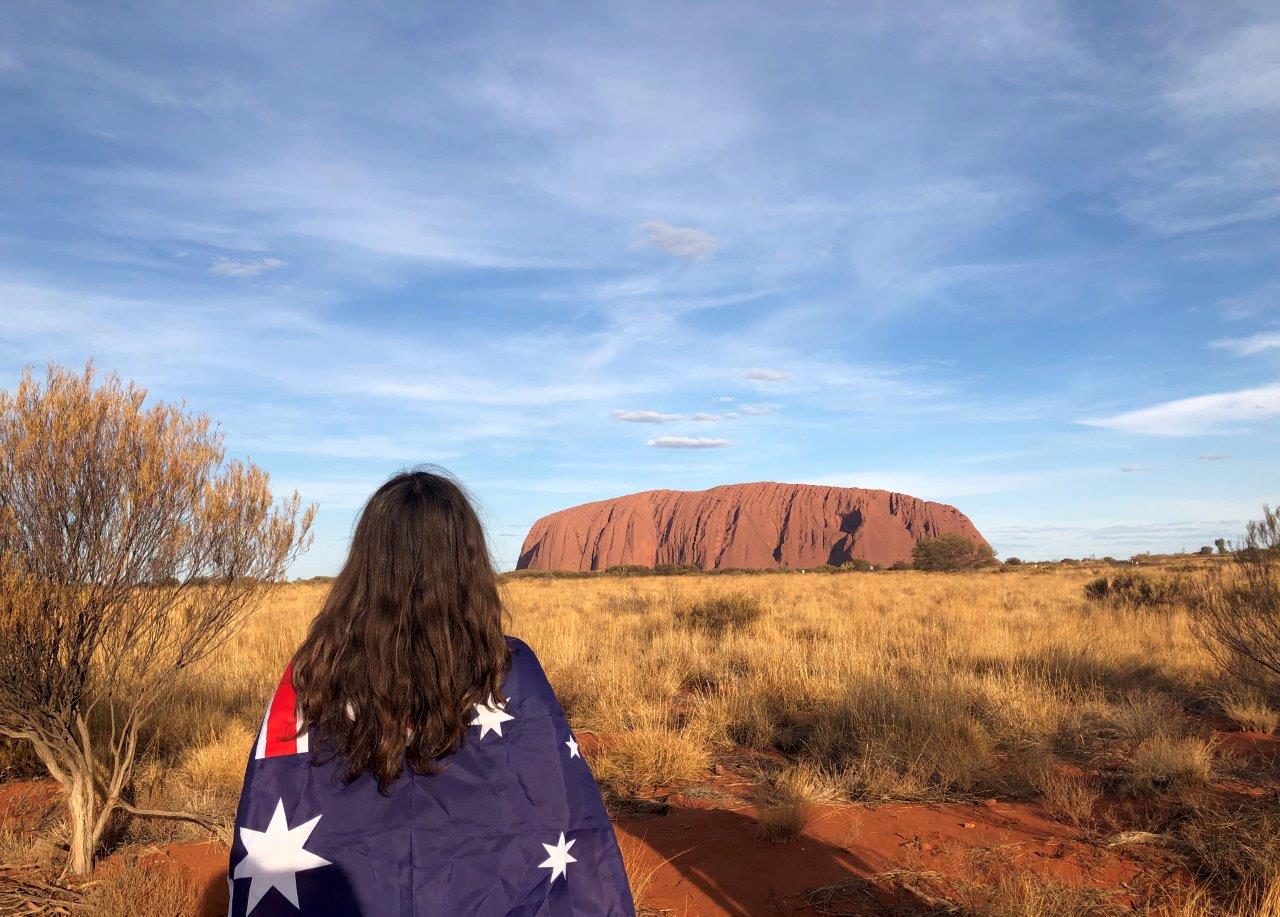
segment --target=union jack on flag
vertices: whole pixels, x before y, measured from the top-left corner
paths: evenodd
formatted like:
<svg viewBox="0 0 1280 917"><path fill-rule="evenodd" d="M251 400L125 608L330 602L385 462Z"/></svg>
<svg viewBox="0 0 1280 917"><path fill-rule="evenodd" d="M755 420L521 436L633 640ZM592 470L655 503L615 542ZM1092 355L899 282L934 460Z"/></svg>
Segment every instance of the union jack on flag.
<svg viewBox="0 0 1280 917"><path fill-rule="evenodd" d="M510 637L512 667L503 691L509 702L477 705L465 745L442 762L441 772L423 776L407 770L384 797L369 773L345 785L341 761L312 766L308 733L301 731L290 668L285 672L270 703L246 771L230 857L230 917L470 915L501 917L552 917L556 915L635 915L616 839L597 786L538 661L527 645Z"/></svg>

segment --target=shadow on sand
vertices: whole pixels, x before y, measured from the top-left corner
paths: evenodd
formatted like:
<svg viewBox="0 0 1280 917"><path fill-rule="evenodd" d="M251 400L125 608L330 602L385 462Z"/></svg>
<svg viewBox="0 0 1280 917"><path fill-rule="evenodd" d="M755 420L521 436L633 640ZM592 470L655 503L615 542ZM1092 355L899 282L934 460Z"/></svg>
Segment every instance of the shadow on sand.
<svg viewBox="0 0 1280 917"><path fill-rule="evenodd" d="M623 844L641 841L657 856L644 858L633 876L641 913L716 914L747 915L836 913L848 915L921 914L934 913L927 902L905 889L883 887L867 878L886 868L854 851L808 833L782 844L756 839L756 821L750 814L722 809L675 808L664 815L619 818L617 826ZM655 861L669 864L656 869L646 883L644 874L656 865ZM824 909L814 911L820 899Z"/></svg>

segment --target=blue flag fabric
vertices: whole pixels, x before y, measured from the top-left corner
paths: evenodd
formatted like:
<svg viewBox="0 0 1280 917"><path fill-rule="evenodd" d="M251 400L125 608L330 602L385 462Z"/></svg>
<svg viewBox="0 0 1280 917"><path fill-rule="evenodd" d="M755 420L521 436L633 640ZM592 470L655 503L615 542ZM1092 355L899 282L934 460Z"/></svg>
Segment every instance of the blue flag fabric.
<svg viewBox="0 0 1280 917"><path fill-rule="evenodd" d="M230 857L230 917L456 915L547 917L554 915L635 915L617 842L597 786L534 652L520 641L509 637L513 667L503 689L509 703L478 706L464 746L443 761L443 771L428 776L406 771L384 797L369 773L344 786L341 761L311 766L308 734L299 733L291 673L287 670L271 702L246 772Z"/></svg>

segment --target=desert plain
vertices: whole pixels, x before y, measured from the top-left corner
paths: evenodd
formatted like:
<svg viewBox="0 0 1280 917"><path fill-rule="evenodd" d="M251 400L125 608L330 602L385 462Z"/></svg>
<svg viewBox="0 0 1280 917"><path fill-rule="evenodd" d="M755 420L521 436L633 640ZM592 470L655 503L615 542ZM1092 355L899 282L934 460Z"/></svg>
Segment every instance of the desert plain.
<svg viewBox="0 0 1280 917"><path fill-rule="evenodd" d="M1222 558L1155 558L1137 569L1100 562L1009 566L957 573L907 571L659 576L508 577L502 585L512 632L538 652L608 800L642 915L786 914L1193 915L1275 913L1280 821L1280 715L1227 679L1196 637L1174 590L1103 597L1088 584L1134 574L1158 586L1200 575ZM63 824L56 788L20 745L0 748L0 854L13 898L0 904L21 913L14 889L46 882L63 913L188 915L225 913L227 848L243 770L267 698L328 589L324 581L274 586L241 634L183 682L180 696L150 723L138 783L138 802L204 812L216 827L142 819L124 822L91 882L61 884Z"/></svg>

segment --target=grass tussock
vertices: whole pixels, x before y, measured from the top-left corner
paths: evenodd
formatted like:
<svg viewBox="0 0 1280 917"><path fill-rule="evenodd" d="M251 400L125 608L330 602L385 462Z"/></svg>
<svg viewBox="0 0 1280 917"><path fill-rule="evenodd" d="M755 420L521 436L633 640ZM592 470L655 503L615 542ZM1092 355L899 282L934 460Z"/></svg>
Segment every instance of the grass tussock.
<svg viewBox="0 0 1280 917"><path fill-rule="evenodd" d="M1122 573L1095 578L1084 585L1084 595L1094 602L1106 602L1117 607L1140 608L1170 608L1182 601L1182 581L1175 577L1158 578L1138 573Z"/></svg>
<svg viewBox="0 0 1280 917"><path fill-rule="evenodd" d="M1118 917L1131 911L1122 907L1103 891L1079 888L1029 873L1016 873L1000 877L990 884L970 883L955 897L958 912L973 917L1104 917Z"/></svg>
<svg viewBox="0 0 1280 917"><path fill-rule="evenodd" d="M201 896L199 890L180 872L173 868L159 868L136 857L129 857L121 862L112 864L112 868L98 881L87 887L84 896L85 911L99 917L136 917L143 912L151 917L187 917L201 912ZM138 910L145 905L146 911Z"/></svg>
<svg viewBox="0 0 1280 917"><path fill-rule="evenodd" d="M705 746L693 734L666 728L641 728L622 734L595 754L592 765L597 778L606 791L618 796L632 796L643 789L656 786L671 787L689 783L705 776L710 766L710 756Z"/></svg>
<svg viewBox="0 0 1280 917"><path fill-rule="evenodd" d="M733 593L699 601L679 610L674 617L678 625L716 636L729 632L743 631L761 617L763 611L760 601L753 596L745 593Z"/></svg>
<svg viewBox="0 0 1280 917"><path fill-rule="evenodd" d="M1163 792L1179 792L1204 786L1213 779L1216 755L1213 743L1197 736L1159 734L1143 740L1133 750L1127 763L1129 769L1128 786L1131 791L1143 795L1151 795Z"/></svg>
<svg viewBox="0 0 1280 917"><path fill-rule="evenodd" d="M1079 776L1063 772L1057 768L1049 768L1037 775L1035 786L1041 796L1044 807L1051 816L1063 822L1085 830L1092 829L1096 823L1096 811L1102 796L1101 788L1096 781L1086 776Z"/></svg>
<svg viewBox="0 0 1280 917"><path fill-rule="evenodd" d="M762 840L774 843L785 843L793 840L801 834L812 818L815 805L832 800L833 796L828 780L811 766L801 765L786 768L764 781L756 791L756 834Z"/></svg>
<svg viewBox="0 0 1280 917"><path fill-rule="evenodd" d="M1234 805L1212 805L1201 807L1179 821L1175 834L1181 855L1189 871L1200 885L1200 892L1194 899L1205 915L1265 914L1280 917L1280 797Z"/></svg>
<svg viewBox="0 0 1280 917"><path fill-rule="evenodd" d="M1255 690L1246 689L1229 692L1222 697L1220 702L1224 715L1242 729L1267 734L1274 734L1280 726L1280 712L1274 709L1261 694Z"/></svg>

